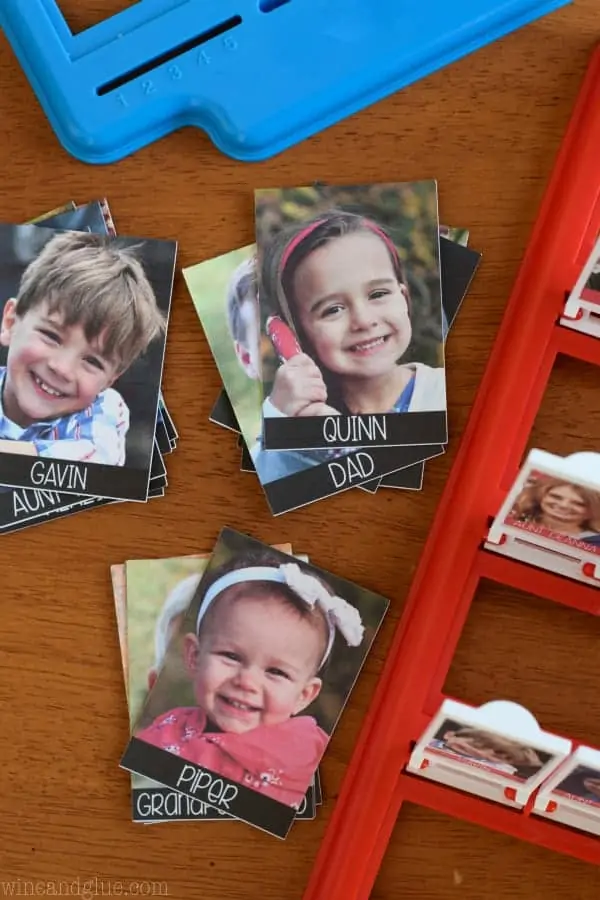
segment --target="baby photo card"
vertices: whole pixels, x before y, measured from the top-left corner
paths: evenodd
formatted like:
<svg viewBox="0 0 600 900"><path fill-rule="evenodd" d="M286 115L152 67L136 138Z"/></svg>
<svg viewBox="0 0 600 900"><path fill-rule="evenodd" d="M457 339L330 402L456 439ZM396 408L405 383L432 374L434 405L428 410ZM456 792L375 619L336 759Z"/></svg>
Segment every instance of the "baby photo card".
<svg viewBox="0 0 600 900"><path fill-rule="evenodd" d="M541 787L535 799L533 813L570 827L600 835L600 750L581 745L575 751Z"/></svg>
<svg viewBox="0 0 600 900"><path fill-rule="evenodd" d="M600 337L600 234L595 245L573 289L569 295L560 321L562 325L584 332L596 337Z"/></svg>
<svg viewBox="0 0 600 900"><path fill-rule="evenodd" d="M563 457L534 448L529 453L513 485L494 520L485 541L485 548L588 583L600 585L600 453L582 452Z"/></svg>
<svg viewBox="0 0 600 900"><path fill-rule="evenodd" d="M451 700L445 700L440 709L416 744L407 766L409 772L506 805L520 808L524 807L532 793L571 752L571 742L541 729L533 715L524 707L508 701L494 701L477 708Z"/></svg>
<svg viewBox="0 0 600 900"><path fill-rule="evenodd" d="M210 554L163 559L133 560L121 565L111 565L111 577L122 663L131 727L135 724L148 693L164 664L171 667L170 680L177 681L177 658L172 654L167 660L165 648L181 623L200 580ZM229 814L143 777L131 774L132 821L147 823L180 820L232 820ZM315 786L310 787L296 818L314 819L316 803ZM276 545L276 549L291 553L291 544ZM190 704L195 699L190 693Z"/></svg>
<svg viewBox="0 0 600 900"><path fill-rule="evenodd" d="M169 642L164 663L147 698L121 762L122 767L213 806L280 838L285 838L312 780L389 605L387 599L228 528L222 530L185 618ZM171 677L165 663L171 655L187 676L187 682Z"/></svg>
<svg viewBox="0 0 600 900"><path fill-rule="evenodd" d="M143 501L147 499L177 244L171 241L113 238L88 232L59 231L36 225L0 225L0 380L0 481L3 485L107 498Z"/></svg>
<svg viewBox="0 0 600 900"><path fill-rule="evenodd" d="M422 445L447 443L446 391L441 294L437 183L433 181L347 186L320 185L255 191L257 272L260 318L264 448L270 450Z"/></svg>

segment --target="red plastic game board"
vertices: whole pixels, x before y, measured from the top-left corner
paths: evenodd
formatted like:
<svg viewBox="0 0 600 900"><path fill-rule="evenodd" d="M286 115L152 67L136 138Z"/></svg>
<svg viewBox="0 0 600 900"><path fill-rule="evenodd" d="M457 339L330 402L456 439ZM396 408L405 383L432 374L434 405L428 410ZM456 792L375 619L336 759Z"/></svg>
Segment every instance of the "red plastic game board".
<svg viewBox="0 0 600 900"><path fill-rule="evenodd" d="M600 233L600 46L593 55L501 327L408 598L406 606L303 900L367 900L403 802L415 803L592 862L600 861L600 845L597 838L529 814L530 806L521 812L403 772L412 747L443 701L443 685L479 582L483 577L594 614L600 613L600 592L594 588L481 549L489 525L516 476L539 407L558 353L600 365L600 340L558 325L561 310Z"/></svg>

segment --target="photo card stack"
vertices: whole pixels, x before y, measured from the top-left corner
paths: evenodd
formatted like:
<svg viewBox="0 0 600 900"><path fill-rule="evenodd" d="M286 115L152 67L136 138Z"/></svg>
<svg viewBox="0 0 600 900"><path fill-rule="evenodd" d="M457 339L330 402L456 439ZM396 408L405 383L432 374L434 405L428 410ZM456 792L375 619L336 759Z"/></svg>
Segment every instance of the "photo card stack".
<svg viewBox="0 0 600 900"><path fill-rule="evenodd" d="M308 354L299 352L299 339L283 315L264 312L259 293L261 260L268 269L270 254L258 245L247 246L183 270L184 277L223 381L223 388L210 414L211 421L241 435L241 470L255 471L274 516L355 486L374 492L380 485L418 491L422 486L424 460L443 453L443 444L420 444L411 437L408 445L367 446L365 440L356 446L339 446L337 442L316 448L267 450L261 431L275 409L272 397L264 398L266 378L276 379L278 370L286 371L280 353L308 366ZM427 405L425 383L436 384L445 409L445 385L443 343L482 257L465 246L469 235L466 230L440 227L437 220L437 189L434 181L409 185L377 185L349 188L314 187L257 193L257 222L283 222L283 209L293 219L301 219L307 212L336 207L363 238L368 251L372 246L371 218L377 213L398 244L392 254L391 238L384 245L384 265L403 273L403 285L391 283L399 317L393 328L398 340L409 341L405 365L394 365L416 398L404 417L391 413L391 421L422 422L416 403ZM355 301L381 305L386 294L385 286ZM379 352L368 350L360 354L360 367L375 365L367 360ZM304 427L307 416L291 416L290 421ZM367 266L370 254L356 254ZM406 330L402 336L398 330L401 318ZM312 424L325 421L317 416L311 418ZM357 420L356 416L345 416L346 422ZM311 374L319 381L316 365ZM411 312L406 314L408 299Z"/></svg>
<svg viewBox="0 0 600 900"><path fill-rule="evenodd" d="M596 337L600 337L600 234L595 245L573 289L569 295L562 315L560 320L560 324Z"/></svg>
<svg viewBox="0 0 600 900"><path fill-rule="evenodd" d="M168 644L188 608L210 555L206 553L176 558L136 560L111 566L111 578L123 672L131 729L135 725L147 696L163 666L171 667L170 680L183 677L181 665L181 644L177 654L167 654ZM147 824L168 821L194 820L205 821L232 820L231 816L224 811L132 773L131 781L132 821ZM315 785L311 785L296 815L297 820L312 820L321 801L320 781L317 770L318 798ZM291 545L276 545L275 549L291 554Z"/></svg>
<svg viewBox="0 0 600 900"><path fill-rule="evenodd" d="M226 527L221 533L185 615L169 641L164 663L146 698L120 766L284 839L315 777L320 762L388 608L387 599Z"/></svg>
<svg viewBox="0 0 600 900"><path fill-rule="evenodd" d="M118 237L106 199L78 206L72 202L25 225L0 225L0 531L8 532L99 505L124 500L144 501L163 495L167 482L163 456L173 450L178 437L161 395L161 380L177 248L175 241Z"/></svg>
<svg viewBox="0 0 600 900"><path fill-rule="evenodd" d="M508 701L493 701L476 708L451 700L445 700L414 748L407 766L407 772L516 808L523 808L533 793L565 758L571 753L572 746L569 740L543 731L532 714L522 706Z"/></svg>
<svg viewBox="0 0 600 900"><path fill-rule="evenodd" d="M565 825L600 836L600 750L581 745L575 751L541 787L535 799L533 813Z"/></svg>
<svg viewBox="0 0 600 900"><path fill-rule="evenodd" d="M563 457L534 448L529 453L489 530L483 546L487 549L595 586L600 586L600 454L593 452L582 452Z"/></svg>

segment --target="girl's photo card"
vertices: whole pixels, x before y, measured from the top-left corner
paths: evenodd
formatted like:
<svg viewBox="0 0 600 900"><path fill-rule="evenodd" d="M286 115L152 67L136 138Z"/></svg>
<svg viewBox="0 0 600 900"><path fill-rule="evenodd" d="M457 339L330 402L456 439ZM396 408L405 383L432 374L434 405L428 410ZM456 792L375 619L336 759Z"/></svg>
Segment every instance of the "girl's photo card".
<svg viewBox="0 0 600 900"><path fill-rule="evenodd" d="M437 185L435 181L342 187L327 185L255 191L258 285L260 316L264 446L266 450L422 445L447 443L447 427Z"/></svg>
<svg viewBox="0 0 600 900"><path fill-rule="evenodd" d="M146 700L120 765L218 809L284 839L298 811L388 608L387 599L232 530L224 528L183 621L168 644L165 661ZM172 655L177 678L166 664Z"/></svg>
<svg viewBox="0 0 600 900"><path fill-rule="evenodd" d="M422 460L441 453L444 447L426 447L370 448L356 451L350 448L309 451L265 451L260 438L262 393L258 377L260 366L255 258L255 245L250 245L183 270L186 283L215 360L237 424L250 451L257 475L274 516L370 481L391 472L396 472L395 486L418 491L422 487L423 469ZM442 237L442 280L446 326L451 325L480 261L481 255Z"/></svg>
<svg viewBox="0 0 600 900"><path fill-rule="evenodd" d="M562 457L533 448L529 454L490 529L485 544L486 548L583 581L600 584L600 453L583 452Z"/></svg>
<svg viewBox="0 0 600 900"><path fill-rule="evenodd" d="M250 451L257 475L272 513L278 515L355 486L387 473L401 469L400 477L408 488L420 488L422 480L422 459L443 453L443 447L370 448L361 450L348 449L325 449L313 451L265 451L260 440L262 395L260 381L260 344L255 259L255 246L251 245L182 270L184 278L213 355L243 438Z"/></svg>
<svg viewBox="0 0 600 900"><path fill-rule="evenodd" d="M504 701L495 701L476 708L451 700L446 700L414 748L407 767L409 772L513 807L523 807L533 792L572 750L570 741L543 731L529 711L515 703Z"/></svg>
<svg viewBox="0 0 600 900"><path fill-rule="evenodd" d="M533 813L575 828L595 834L600 836L600 750L581 745L574 752L540 789L534 803Z"/></svg>
<svg viewBox="0 0 600 900"><path fill-rule="evenodd" d="M0 225L0 483L9 486L107 498L143 501L147 500L166 336L176 256L175 241L114 238L89 232L61 231L35 225Z"/></svg>
<svg viewBox="0 0 600 900"><path fill-rule="evenodd" d="M595 245L573 289L567 299L561 320L561 324L586 333L596 337L600 337L600 234Z"/></svg>

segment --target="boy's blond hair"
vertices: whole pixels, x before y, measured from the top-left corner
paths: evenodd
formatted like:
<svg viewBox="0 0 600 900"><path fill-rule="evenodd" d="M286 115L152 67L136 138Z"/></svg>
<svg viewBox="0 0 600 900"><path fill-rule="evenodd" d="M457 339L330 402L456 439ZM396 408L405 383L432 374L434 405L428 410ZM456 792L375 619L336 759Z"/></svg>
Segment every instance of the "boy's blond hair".
<svg viewBox="0 0 600 900"><path fill-rule="evenodd" d="M155 337L166 329L165 319L158 307L154 292L141 263L130 248L119 246L115 239L90 233L66 232L53 236L23 272L16 300L16 313L19 318L46 301L50 313L61 313L64 327L80 324L89 342L103 334L102 355L116 362L121 372L127 369Z"/></svg>
<svg viewBox="0 0 600 900"><path fill-rule="evenodd" d="M256 304L257 296L256 256L251 257L239 264L231 276L227 291L227 310L229 329L233 340L248 348L249 341L247 325L242 313L242 309L245 303L250 301Z"/></svg>

